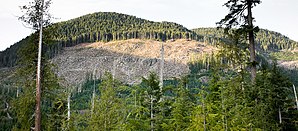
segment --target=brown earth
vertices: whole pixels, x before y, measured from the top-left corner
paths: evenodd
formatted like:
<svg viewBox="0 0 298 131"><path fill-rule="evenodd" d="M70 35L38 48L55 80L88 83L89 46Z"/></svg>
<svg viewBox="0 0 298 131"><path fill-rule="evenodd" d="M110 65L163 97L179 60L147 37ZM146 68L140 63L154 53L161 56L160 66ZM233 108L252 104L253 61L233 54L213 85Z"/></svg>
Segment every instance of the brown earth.
<svg viewBox="0 0 298 131"><path fill-rule="evenodd" d="M114 77L128 84L139 83L142 77L147 76L151 71L159 74L161 61L160 56L160 51L162 42L150 40L131 39L131 40L116 41L105 43L100 42L92 43L86 43L78 45L79 46L65 48L63 52L51 60L55 64L59 67L57 71L58 76L62 77L68 83L72 85L77 85L81 83L86 79L86 75L95 73L97 78L102 76L107 71L112 73ZM163 43L164 45L165 54L164 78L167 79L174 77L179 77L187 74L189 71L187 63L196 56L201 54L210 53L216 49L215 47L207 45L207 44L195 41L183 40L168 41Z"/></svg>
<svg viewBox="0 0 298 131"><path fill-rule="evenodd" d="M282 67L284 67L288 69L297 69L298 65L298 61L284 61L281 60L277 61L278 65Z"/></svg>

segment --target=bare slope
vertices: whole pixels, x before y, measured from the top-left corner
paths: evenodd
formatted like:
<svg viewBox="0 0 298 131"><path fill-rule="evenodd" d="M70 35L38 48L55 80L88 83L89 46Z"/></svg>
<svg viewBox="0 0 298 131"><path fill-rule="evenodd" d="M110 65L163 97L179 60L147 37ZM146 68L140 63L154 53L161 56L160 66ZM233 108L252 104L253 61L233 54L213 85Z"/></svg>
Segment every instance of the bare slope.
<svg viewBox="0 0 298 131"><path fill-rule="evenodd" d="M95 72L97 78L103 75L107 71L111 72L116 78L124 82L132 84L133 83L139 83L142 77L147 75L150 72L154 72L159 73L160 67L160 52L161 42L150 40L131 39L131 40L116 41L105 43L100 42L94 43L81 44L77 46L65 48L64 52L51 60L53 63L58 65L59 69L57 71L59 76L66 79L64 80L73 85L79 84L85 79L87 74L91 74ZM170 41L164 42L165 56L165 61L164 74L165 78L176 77L187 74L189 71L187 64L191 57L203 53L211 53L215 48L199 42L184 40L177 40L175 41Z"/></svg>

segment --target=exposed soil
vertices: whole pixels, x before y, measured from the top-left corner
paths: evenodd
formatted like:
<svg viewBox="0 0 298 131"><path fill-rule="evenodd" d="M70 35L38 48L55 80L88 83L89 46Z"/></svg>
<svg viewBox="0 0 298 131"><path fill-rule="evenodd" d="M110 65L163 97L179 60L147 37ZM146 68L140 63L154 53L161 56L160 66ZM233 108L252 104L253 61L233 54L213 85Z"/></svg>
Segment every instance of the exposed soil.
<svg viewBox="0 0 298 131"><path fill-rule="evenodd" d="M77 85L86 79L87 74L92 74L95 72L97 78L102 76L106 71L110 72L118 79L126 83L132 84L140 82L142 77L147 76L151 71L159 74L161 61L160 56L162 42L150 40L130 39L132 40L127 40L104 43L100 42L94 43L86 43L78 45L79 46L65 48L63 52L51 60L53 63L58 65L57 74L61 77L68 83L72 85ZM217 48L199 42L184 40L177 40L175 41L170 41L164 42L164 56L165 60L164 69L164 78L168 79L172 77L179 77L190 72L187 64L193 56L204 53L210 53Z"/></svg>

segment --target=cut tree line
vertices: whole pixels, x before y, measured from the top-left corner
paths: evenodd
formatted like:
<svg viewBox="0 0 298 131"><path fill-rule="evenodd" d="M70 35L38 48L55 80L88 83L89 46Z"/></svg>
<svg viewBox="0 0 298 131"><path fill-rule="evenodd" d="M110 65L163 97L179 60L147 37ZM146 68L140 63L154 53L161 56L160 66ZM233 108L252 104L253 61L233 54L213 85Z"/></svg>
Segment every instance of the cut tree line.
<svg viewBox="0 0 298 131"><path fill-rule="evenodd" d="M49 58L53 58L57 54L65 47L70 47L81 43L100 42L104 42L120 40L135 39L149 39L162 41L180 39L189 39L207 43L214 46L227 41L227 36L222 29L217 30L216 28L201 28L190 30L178 24L170 22L154 22L128 15L108 12L100 12L83 16L78 18L63 22L56 23L45 28L45 31L51 32L51 41L49 41L44 45L43 52L46 53ZM256 43L256 49L262 51L278 51L288 49L293 49L297 47L297 42L291 40L287 37L275 32L261 29L260 31L256 33L255 39ZM12 67L16 65L19 57L17 53L20 48L27 46L28 40L31 35L18 42L6 50L0 53L0 67Z"/></svg>
<svg viewBox="0 0 298 131"><path fill-rule="evenodd" d="M78 22L78 26L67 24L71 27L59 28L59 24L50 26L43 33L43 27L49 25L49 19L43 17L50 18L47 11L51 1L36 0L28 5L20 7L25 10L25 15L19 18L38 32L27 38L27 44L20 49L20 58L14 60L20 63L16 73L17 81L17 97L1 94L4 98L6 118L0 121L8 121L8 125L1 123L5 126L4 130L80 130L84 129L93 130L216 130L298 130L297 118L298 113L295 106L296 94L294 85L294 94L291 90L292 83L277 66L276 62L260 61L256 56L255 33L259 31L258 27L253 26L252 8L261 2L260 0L230 0L224 4L231 11L217 24L225 29L226 39L220 41L228 42L220 45L221 49L218 53L194 62L190 68L191 72L187 76L170 80L158 80L158 76L154 73L142 78L142 83L134 85L126 85L116 80L111 73L106 73L103 78L99 79L92 78L95 73L85 81L86 87L73 94L73 104L77 109L71 108L71 93L62 88L61 80L53 73L54 65L49 64L48 60L58 48L70 46L84 42L106 41L136 38L155 39L163 41L170 39L184 38L189 39L202 39L206 38L198 35L177 24L165 22L157 23L125 15L114 13L95 13L68 22ZM101 30L98 32L92 32L90 26ZM41 44L46 45L46 51L42 53ZM284 45L280 48L292 48L293 46ZM133 19L120 24L114 22L128 20ZM76 37L71 35L77 33L81 36ZM10 107L6 99L11 101ZM127 34L118 31L128 31ZM101 26L104 21L107 25ZM125 26L114 26L119 24ZM86 22L87 18L91 23ZM21 90L19 96L19 86ZM99 20L100 24L95 23Z"/></svg>

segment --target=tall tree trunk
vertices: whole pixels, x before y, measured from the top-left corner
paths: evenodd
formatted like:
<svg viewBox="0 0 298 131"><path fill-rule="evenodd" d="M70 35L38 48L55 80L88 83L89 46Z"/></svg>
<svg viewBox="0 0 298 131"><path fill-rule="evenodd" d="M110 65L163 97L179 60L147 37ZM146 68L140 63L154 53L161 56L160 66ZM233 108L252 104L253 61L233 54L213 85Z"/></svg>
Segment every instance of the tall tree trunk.
<svg viewBox="0 0 298 131"><path fill-rule="evenodd" d="M95 69L93 74L94 76L93 80L94 78L93 83L93 87L92 100L91 114L91 118L92 116L94 111L95 97L95 79L96 81Z"/></svg>
<svg viewBox="0 0 298 131"><path fill-rule="evenodd" d="M256 73L257 69L256 68L256 60L255 49L254 36L253 29L253 25L252 10L251 12L252 6L252 2L251 0L247 0L248 2L248 9L247 7L248 13L248 24L250 29L249 30L248 36L249 38L249 46L250 56L251 68L250 66L251 72L251 79L252 83L255 83Z"/></svg>
<svg viewBox="0 0 298 131"><path fill-rule="evenodd" d="M70 109L70 103L71 93L69 93L67 101L67 106L68 110L67 117L68 122L70 119L70 112L71 114Z"/></svg>
<svg viewBox="0 0 298 131"><path fill-rule="evenodd" d="M20 96L19 95L19 87L17 85L17 90L16 97Z"/></svg>
<svg viewBox="0 0 298 131"><path fill-rule="evenodd" d="M39 38L38 56L37 70L36 83L36 100L35 121L35 131L40 131L41 129L41 61L42 45L42 39L43 23L43 10L44 0L41 0L42 3L41 8L41 18L39 22L40 29Z"/></svg>
<svg viewBox="0 0 298 131"><path fill-rule="evenodd" d="M115 77L116 73L116 69L117 59L119 58L115 57L113 63L112 71L112 75L113 79L117 78Z"/></svg>
<svg viewBox="0 0 298 131"><path fill-rule="evenodd" d="M298 102L296 88L294 84L293 85L293 89L295 98L296 104L297 107L296 107L298 111Z"/></svg>
<svg viewBox="0 0 298 131"><path fill-rule="evenodd" d="M280 108L279 109L279 121L280 125L282 122L282 118Z"/></svg>
<svg viewBox="0 0 298 131"><path fill-rule="evenodd" d="M92 116L94 111L95 97L95 90L93 90L92 98L92 102L91 113L91 118Z"/></svg>
<svg viewBox="0 0 298 131"><path fill-rule="evenodd" d="M163 85L163 75L164 61L164 46L162 41L161 50L161 57L160 72L160 91L162 91Z"/></svg>
<svg viewBox="0 0 298 131"><path fill-rule="evenodd" d="M204 127L204 131L206 131L207 130L206 125L206 118L205 109L205 105L203 101L202 104L203 111L204 119L203 123ZM204 98L203 97L203 99L204 99Z"/></svg>
<svg viewBox="0 0 298 131"><path fill-rule="evenodd" d="M150 121L151 131L155 130L152 128L154 127L153 120L154 116L153 111L153 98L151 94L150 96L150 119L151 117Z"/></svg>

